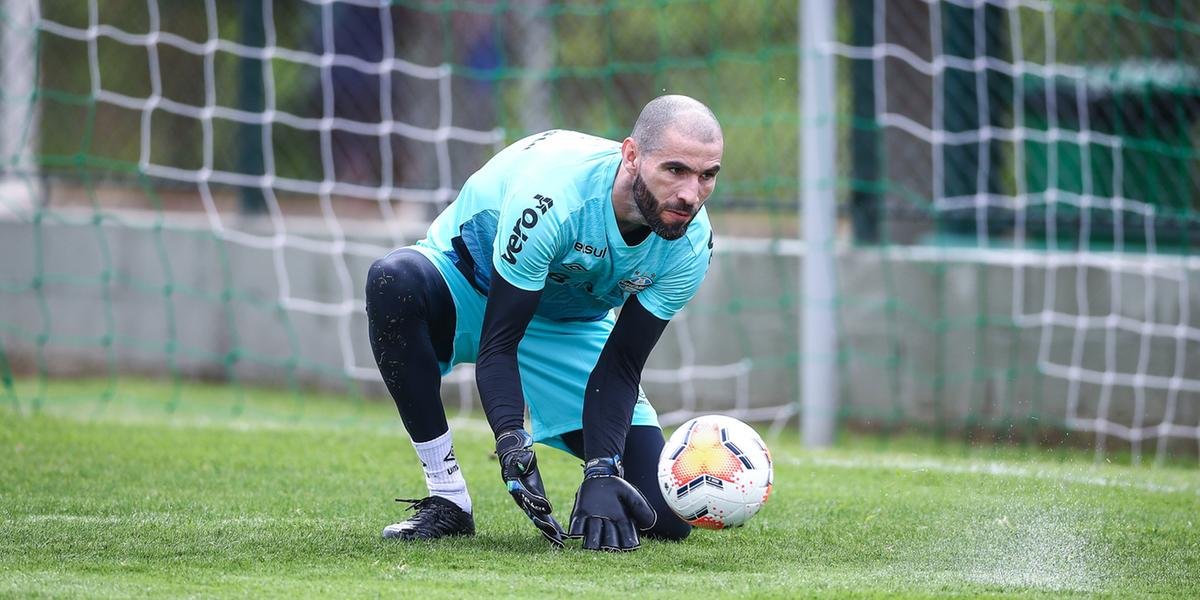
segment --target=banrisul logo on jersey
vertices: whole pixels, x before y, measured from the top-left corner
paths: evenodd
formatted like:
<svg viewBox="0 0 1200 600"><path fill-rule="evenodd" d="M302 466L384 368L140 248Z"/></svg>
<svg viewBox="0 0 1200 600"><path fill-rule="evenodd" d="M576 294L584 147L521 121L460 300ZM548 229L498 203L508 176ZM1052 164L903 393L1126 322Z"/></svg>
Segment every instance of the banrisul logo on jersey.
<svg viewBox="0 0 1200 600"><path fill-rule="evenodd" d="M617 284L625 293L636 294L650 287L653 283L654 273L646 273L639 271L635 271L634 276L626 279L620 280Z"/></svg>
<svg viewBox="0 0 1200 600"><path fill-rule="evenodd" d="M501 258L510 264L516 265L516 255L522 251L524 242L528 240L528 235L524 232L536 226L539 220L539 215L544 215L553 205L553 200L540 194L536 194L533 199L537 201L536 207L526 208L521 214L514 225L509 236L505 249L501 254Z"/></svg>
<svg viewBox="0 0 1200 600"><path fill-rule="evenodd" d="M607 252L607 247L600 247L582 243L583 242L576 241L573 247L575 251L594 256L597 258L603 258Z"/></svg>

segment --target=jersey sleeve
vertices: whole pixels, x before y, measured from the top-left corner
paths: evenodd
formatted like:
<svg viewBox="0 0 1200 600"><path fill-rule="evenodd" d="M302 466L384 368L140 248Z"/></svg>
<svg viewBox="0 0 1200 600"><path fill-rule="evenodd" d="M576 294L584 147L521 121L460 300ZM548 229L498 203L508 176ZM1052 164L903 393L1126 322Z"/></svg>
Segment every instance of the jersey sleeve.
<svg viewBox="0 0 1200 600"><path fill-rule="evenodd" d="M528 291L537 291L544 287L550 264L559 252L566 227L566 218L569 214L564 202L545 194L518 189L502 202L498 223L498 228L493 250L493 263L495 272L515 287Z"/></svg>
<svg viewBox="0 0 1200 600"><path fill-rule="evenodd" d="M639 301L646 310L656 317L668 321L686 305L696 294L706 275L711 260L712 246L710 233L709 242L686 256L679 265L638 295Z"/></svg>

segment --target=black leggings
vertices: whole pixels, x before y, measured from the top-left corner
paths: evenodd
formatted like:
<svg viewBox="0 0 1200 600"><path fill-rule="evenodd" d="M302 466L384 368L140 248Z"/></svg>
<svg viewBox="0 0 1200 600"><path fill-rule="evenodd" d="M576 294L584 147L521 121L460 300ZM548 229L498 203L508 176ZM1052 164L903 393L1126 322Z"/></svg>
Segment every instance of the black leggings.
<svg viewBox="0 0 1200 600"><path fill-rule="evenodd" d="M397 407L406 430L414 442L423 442L437 438L449 430L440 396L441 376L438 361L448 362L451 358L456 320L453 298L442 276L433 264L416 250L403 247L374 262L368 273L366 289L366 308L371 346L383 379Z"/></svg>
<svg viewBox="0 0 1200 600"><path fill-rule="evenodd" d="M440 394L441 380L439 363L451 360L456 319L453 299L441 274L431 262L416 250L403 247L374 262L370 268L366 288L366 306L372 350L384 381L396 405L408 434L415 443L436 439L449 430ZM657 524L646 534L659 539L682 540L691 532L691 526L678 518L665 504L657 480L658 459L665 442L661 429L651 426L632 426L626 438L623 460L626 480L642 492L658 515ZM583 457L583 431L575 430L560 436L576 456Z"/></svg>

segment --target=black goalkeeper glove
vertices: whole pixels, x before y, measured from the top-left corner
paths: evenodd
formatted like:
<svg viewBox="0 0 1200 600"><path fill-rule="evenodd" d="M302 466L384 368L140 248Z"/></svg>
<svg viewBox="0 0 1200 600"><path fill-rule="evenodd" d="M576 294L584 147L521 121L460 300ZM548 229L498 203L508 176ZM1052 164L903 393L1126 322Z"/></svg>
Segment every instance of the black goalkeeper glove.
<svg viewBox="0 0 1200 600"><path fill-rule="evenodd" d="M563 547L563 532L561 527L552 515L552 507L547 497L537 468L536 457L532 449L532 437L524 429L515 429L503 433L496 439L496 451L501 467L501 474L511 496L547 540L557 547Z"/></svg>
<svg viewBox="0 0 1200 600"><path fill-rule="evenodd" d="M640 544L638 529L650 529L656 523L657 515L640 491L623 479L619 457L592 459L585 464L585 477L577 493L574 508L571 515L568 538L583 538L583 548L591 550L627 551L636 550Z"/></svg>

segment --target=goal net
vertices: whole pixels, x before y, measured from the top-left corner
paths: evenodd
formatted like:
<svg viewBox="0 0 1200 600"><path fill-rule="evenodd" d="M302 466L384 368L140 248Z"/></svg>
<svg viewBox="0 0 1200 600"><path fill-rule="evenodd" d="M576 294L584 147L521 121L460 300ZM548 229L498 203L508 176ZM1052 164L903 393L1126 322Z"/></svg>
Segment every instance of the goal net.
<svg viewBox="0 0 1200 600"><path fill-rule="evenodd" d="M843 269L841 287L843 413L859 423L885 428L917 421L938 432L962 431L975 438L1080 439L1093 442L1100 456L1113 450L1138 460L1149 451L1162 460L1174 448L1194 457L1200 432L1200 313L1189 304L1200 295L1200 183L1196 148L1200 110L1200 31L1194 2L884 1L851 2L851 26L827 51L836 58L852 88L847 152L848 212L860 250L852 252L865 269Z"/></svg>
<svg viewBox="0 0 1200 600"><path fill-rule="evenodd" d="M727 143L720 182L708 204L717 234L715 259L698 298L673 322L643 375L643 385L668 425L708 411L781 426L799 415L800 364L823 360L836 372L838 424L884 433L916 429L974 440L1080 441L1104 455L1195 453L1200 433L1200 312L1189 305L1198 296L1197 127L1200 93L1200 10L1191 3L1138 0L848 0L837 3L831 43L806 48L799 35L804 2L711 0L557 2L425 1L174 2L97 0L69 3L2 0L0 9L0 377L0 396L21 410L69 406L75 377L100 378L102 393L82 395L99 412L147 377L176 385L152 410L187 411L202 404L184 383L194 379L222 381L236 390L227 408L234 414L255 410L253 387L292 389L297 401L277 410L288 417L304 414L315 389L361 398L385 395L366 338L362 280L372 259L417 239L473 171L504 144L545 128L569 128L622 140L644 102L665 92L704 99L722 120ZM799 310L813 296L799 285L805 255L799 195L815 180L833 187L837 201L833 311L837 341L834 356L804 356ZM835 127L835 174L800 174L801 137L800 74L815 61L830 61L836 72L830 112L816 118ZM469 365L448 377L444 397L452 412L477 405Z"/></svg>
<svg viewBox="0 0 1200 600"><path fill-rule="evenodd" d="M44 3L8 0L0 17L4 42L20 53L5 53L4 114L33 128L5 128L4 187L0 277L0 368L12 405L43 410L69 405L72 376L100 377L103 399L85 398L102 411L129 395L132 379L148 377L178 383L199 379L227 382L236 390L226 407L235 415L258 409L248 388L263 385L295 390L297 402L281 409L284 416L305 413L309 391L322 388L359 397L385 395L366 337L362 281L373 258L416 240L474 170L506 143L547 128L570 128L621 140L646 101L667 91L702 97L721 116L727 136L727 160L714 212L745 224L724 231L766 240L794 237L796 217L796 6L790 2L557 3L311 1L307 2L114 2ZM725 254L713 263L713 286L673 323L644 375L644 385L668 424L705 410L783 424L795 411L794 256ZM444 396L452 411L477 405L470 366L448 376ZM203 404L183 385L158 404L167 411L188 411ZM766 270L747 278L745 266Z"/></svg>

